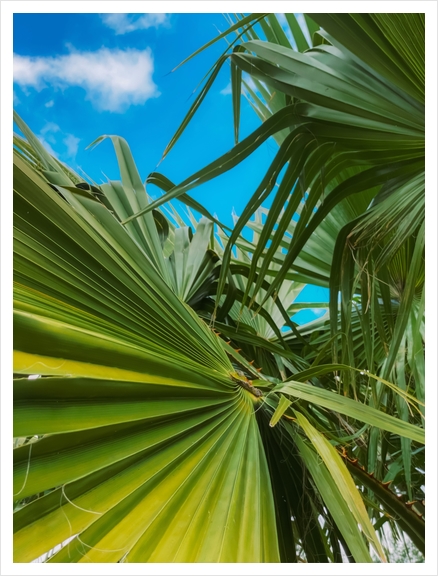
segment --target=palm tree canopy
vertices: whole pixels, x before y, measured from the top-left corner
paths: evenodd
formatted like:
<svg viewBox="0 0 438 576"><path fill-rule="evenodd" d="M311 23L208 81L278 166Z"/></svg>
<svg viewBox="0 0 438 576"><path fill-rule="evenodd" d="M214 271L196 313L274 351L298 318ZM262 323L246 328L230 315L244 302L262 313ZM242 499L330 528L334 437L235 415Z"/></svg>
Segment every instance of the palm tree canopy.
<svg viewBox="0 0 438 576"><path fill-rule="evenodd" d="M14 118L24 137L15 136L14 148L14 561L27 563L68 541L48 562L298 562L373 561L370 546L382 562L387 558L378 534L385 523L399 527L424 553L424 506L421 502L424 460L424 17L420 14L305 16L313 40L310 44L294 15L287 15L287 35L274 14L256 14L229 22L236 41L214 66L200 94L164 153L178 141L226 61L231 63L236 146L225 155L177 185L155 172L146 181L159 186L166 194L151 203L125 139L111 136L122 180L90 185L48 153L20 117ZM223 225L189 195L190 190L237 165L272 135L278 144L277 156L232 229ZM324 318L299 327L289 318L304 305L295 300L307 282L331 288ZM239 142L240 99L242 90L263 122L255 132ZM203 216L188 227L168 202L176 197ZM271 209L262 205L272 193Z"/></svg>

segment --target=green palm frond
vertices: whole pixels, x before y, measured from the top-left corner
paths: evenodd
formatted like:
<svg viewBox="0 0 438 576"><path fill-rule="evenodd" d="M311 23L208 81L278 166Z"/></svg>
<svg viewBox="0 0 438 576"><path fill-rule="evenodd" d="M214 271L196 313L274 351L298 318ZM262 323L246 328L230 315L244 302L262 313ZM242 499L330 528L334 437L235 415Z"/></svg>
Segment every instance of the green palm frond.
<svg viewBox="0 0 438 576"><path fill-rule="evenodd" d="M371 548L385 562L380 536L383 524L398 525L424 554L424 507L421 503L424 462L424 65L421 15L306 15L306 29L294 15L251 14L230 16L230 29L216 39L235 34L230 49L211 70L204 88L165 152L173 147L201 104L224 62L231 60L236 147L177 186L157 172L142 182L125 139L109 135L114 148L122 178L97 186L52 157L17 115L15 121L25 137L14 137L14 561L27 563L45 554L48 562L336 562L372 562ZM190 190L239 164L271 136L279 145L278 154L232 229L222 224L189 195ZM294 302L307 283L330 288L325 317L299 327L290 319L296 311L316 304ZM241 87L264 123L239 143ZM190 226L167 201L175 197L188 206ZM157 185L165 194L152 202L145 186ZM271 194L274 198L269 210L262 205ZM203 216L196 221L190 208Z"/></svg>
<svg viewBox="0 0 438 576"><path fill-rule="evenodd" d="M36 381L17 380L15 390L17 436L43 435L41 441L15 449L14 499L22 499L51 489L50 493L19 510L15 552L17 561L28 561L75 534L81 534L50 561L168 561L276 561L275 519L265 459L253 414L253 397L231 379L232 366L216 337L168 287L147 257L104 206L86 198L87 209L71 195L71 204L62 199L17 156L14 169L15 251L15 371L24 374L36 373L46 376ZM242 507L239 495L251 494L251 503ZM50 534L40 527L51 524ZM198 536L201 521L204 539ZM246 545L235 546L240 537ZM32 538L39 531L45 538Z"/></svg>

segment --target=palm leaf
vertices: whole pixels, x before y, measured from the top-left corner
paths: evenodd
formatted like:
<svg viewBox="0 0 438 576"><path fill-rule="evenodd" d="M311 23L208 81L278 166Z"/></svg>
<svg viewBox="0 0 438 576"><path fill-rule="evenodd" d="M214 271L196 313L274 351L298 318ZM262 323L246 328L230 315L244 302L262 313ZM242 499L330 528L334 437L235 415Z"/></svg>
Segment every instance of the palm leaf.
<svg viewBox="0 0 438 576"><path fill-rule="evenodd" d="M359 527L383 559L383 552L373 528L397 522L421 550L424 542L422 519L410 524L410 517L381 484L390 477L395 492L419 499L424 453L416 445L424 441L424 176L423 33L424 21L417 15L343 15L306 17L311 44L293 15L287 15L288 27L273 15L237 15L229 22L236 39L206 76L206 84L170 145L177 141L210 89L222 63L231 58L235 140L238 136L241 85L264 124L220 158L176 186L159 173L147 178L166 193L151 203L125 140L112 136L122 181L91 186L48 154L21 119L16 120L27 141L17 135L14 140L14 299L15 553L17 561L29 561L63 544L50 562L233 561L342 561L341 545L350 560L370 561ZM273 135L279 145L278 154L232 230L224 226L188 195L189 190L234 167ZM294 302L306 281L330 288L329 316L298 328L289 318L301 306ZM205 217L198 222L189 211L190 228L167 201L177 197ZM346 468L334 446L342 447ZM272 195L270 211L262 205ZM41 374L35 381L23 376Z"/></svg>
<svg viewBox="0 0 438 576"><path fill-rule="evenodd" d="M205 561L277 561L275 518L266 463L253 413L251 396L231 379L232 368L216 337L167 286L146 255L110 213L93 199L104 227L79 202L72 208L17 156L14 169L15 253L15 371L22 374L38 373L53 378L16 382L16 434L44 435L41 441L14 450L14 493L17 500L50 490L43 499L37 499L18 511L15 559L20 562L31 560L74 534L79 534L52 561ZM49 522L52 532L44 531L44 539L33 537ZM251 505L241 506L243 496L251 493ZM203 525L204 540L199 539L199 521ZM63 377L61 391L53 377ZM140 523L131 521L134 516L142 519Z"/></svg>

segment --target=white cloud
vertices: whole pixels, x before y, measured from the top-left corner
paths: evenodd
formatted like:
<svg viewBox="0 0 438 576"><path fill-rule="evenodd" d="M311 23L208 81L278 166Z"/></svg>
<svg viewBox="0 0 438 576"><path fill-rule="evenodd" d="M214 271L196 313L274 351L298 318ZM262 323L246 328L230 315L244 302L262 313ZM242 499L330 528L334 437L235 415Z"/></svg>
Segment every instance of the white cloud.
<svg viewBox="0 0 438 576"><path fill-rule="evenodd" d="M250 75L245 73L243 76L243 79L247 86L254 92L258 93L259 91L257 86L254 81L254 80Z"/></svg>
<svg viewBox="0 0 438 576"><path fill-rule="evenodd" d="M55 140L52 134L60 131L60 127L56 124L52 122L47 122L43 127L40 132L41 135L46 136L47 134L51 135L47 138L51 141L54 142Z"/></svg>
<svg viewBox="0 0 438 576"><path fill-rule="evenodd" d="M70 158L74 159L77 153L78 149L78 145L80 141L80 139L71 134L67 134L66 138L64 138L63 142L67 148L67 154Z"/></svg>
<svg viewBox="0 0 438 576"><path fill-rule="evenodd" d="M169 26L169 16L163 13L135 14L105 14L101 15L102 22L107 26L113 29L117 35L128 33L134 31L147 29L152 27Z"/></svg>
<svg viewBox="0 0 438 576"><path fill-rule="evenodd" d="M52 107L53 107L54 103L54 102L55 101L51 100L47 102L46 101L45 107L49 108Z"/></svg>
<svg viewBox="0 0 438 576"><path fill-rule="evenodd" d="M42 128L37 136L40 141L49 153L58 159L59 157L58 153L52 148L51 144L56 144L56 137L53 135L61 130L58 125L52 122L47 122Z"/></svg>
<svg viewBox="0 0 438 576"><path fill-rule="evenodd" d="M152 55L150 49L143 50L129 49L124 50L103 48L95 52L73 52L69 54L52 57L31 57L14 55L14 81L23 88L32 87L37 90L41 90L48 86L56 88L67 88L71 86L81 87L85 90L86 96L98 109L115 112L121 112L131 105L143 104L150 98L157 97L159 93L152 77L154 68Z"/></svg>
<svg viewBox="0 0 438 576"><path fill-rule="evenodd" d="M220 91L220 94L224 95L228 95L232 94L231 82L229 82L227 86Z"/></svg>
<svg viewBox="0 0 438 576"><path fill-rule="evenodd" d="M60 159L60 154L56 151L64 148L65 150L61 155L65 159L74 160L78 151L78 146L80 139L69 133L64 133L58 125L52 122L48 122L39 130L38 138L48 152L58 159Z"/></svg>
<svg viewBox="0 0 438 576"><path fill-rule="evenodd" d="M39 139L41 143L47 151L48 152L53 156L58 159L59 159L59 156L57 152L53 149L51 145L42 135L38 135L38 139Z"/></svg>
<svg viewBox="0 0 438 576"><path fill-rule="evenodd" d="M258 92L258 89L253 79L249 74L245 73L244 73L242 78L244 83L255 92ZM225 95L231 95L232 91L231 82L229 82L220 92L220 94Z"/></svg>

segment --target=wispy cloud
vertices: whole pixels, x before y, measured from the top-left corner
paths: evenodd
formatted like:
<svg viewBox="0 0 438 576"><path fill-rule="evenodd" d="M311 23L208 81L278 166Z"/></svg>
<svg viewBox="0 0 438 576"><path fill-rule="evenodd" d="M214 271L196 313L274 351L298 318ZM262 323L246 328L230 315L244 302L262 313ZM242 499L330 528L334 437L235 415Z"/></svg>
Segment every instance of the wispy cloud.
<svg viewBox="0 0 438 576"><path fill-rule="evenodd" d="M243 76L243 80L248 87L255 92L259 92L258 88L253 79L249 74L244 73Z"/></svg>
<svg viewBox="0 0 438 576"><path fill-rule="evenodd" d="M60 127L55 123L51 122L47 122L40 131L41 135L46 136L48 134L47 139L53 142L55 141L53 134L60 131Z"/></svg>
<svg viewBox="0 0 438 576"><path fill-rule="evenodd" d="M102 22L107 26L114 30L116 34L124 34L139 30L143 30L154 27L156 28L160 26L170 26L169 15L162 13L150 13L148 14L105 14L101 15Z"/></svg>
<svg viewBox="0 0 438 576"><path fill-rule="evenodd" d="M74 159L76 156L78 149L78 145L80 141L80 139L69 133L63 141L67 149L67 153L66 151L68 157Z"/></svg>
<svg viewBox="0 0 438 576"><path fill-rule="evenodd" d="M55 101L51 100L45 103L45 107L49 108L52 107L53 107L54 103L54 102Z"/></svg>
<svg viewBox="0 0 438 576"><path fill-rule="evenodd" d="M255 92L258 92L258 89L254 81L251 76L245 73L244 73L242 78L244 83ZM220 92L220 94L225 95L231 95L232 91L231 82L229 82ZM243 88L245 87L243 84Z"/></svg>
<svg viewBox="0 0 438 576"><path fill-rule="evenodd" d="M150 49L143 50L129 49L124 50L103 48L95 52L71 52L70 54L53 57L33 57L14 55L14 81L23 88L31 87L39 91L49 86L56 88L66 88L73 86L84 88L87 97L97 109L115 112L122 112L134 104L144 104L147 100L158 96L159 92L152 78L154 68L152 54Z"/></svg>
<svg viewBox="0 0 438 576"><path fill-rule="evenodd" d="M78 147L80 139L69 133L64 133L58 125L52 122L48 122L39 130L38 138L48 152L58 159L63 158L66 160L74 160L78 151Z"/></svg>
<svg viewBox="0 0 438 576"><path fill-rule="evenodd" d="M232 94L231 82L229 82L228 85L223 88L220 92L220 94L224 95L228 95Z"/></svg>
<svg viewBox="0 0 438 576"><path fill-rule="evenodd" d="M52 122L47 122L42 128L37 136L40 141L49 153L53 155L54 157L59 159L58 153L53 149L52 144L56 145L56 139L55 134L60 131L60 127L56 124Z"/></svg>

